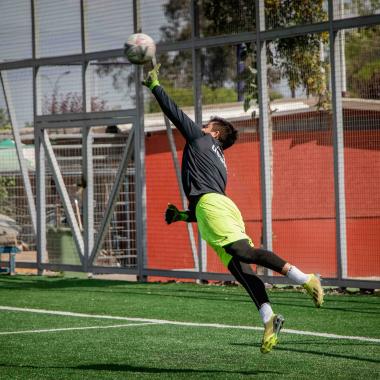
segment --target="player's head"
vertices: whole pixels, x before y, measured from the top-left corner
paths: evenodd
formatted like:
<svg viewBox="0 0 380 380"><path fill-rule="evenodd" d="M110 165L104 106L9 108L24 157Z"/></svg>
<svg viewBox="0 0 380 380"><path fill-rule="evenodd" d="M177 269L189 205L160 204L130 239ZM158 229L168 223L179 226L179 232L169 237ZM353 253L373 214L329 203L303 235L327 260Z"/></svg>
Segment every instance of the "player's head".
<svg viewBox="0 0 380 380"><path fill-rule="evenodd" d="M236 140L239 132L235 129L231 123L224 119L219 117L212 117L208 123L203 127L203 132L212 134L214 138L218 139L222 145L222 147L224 150L230 147L234 144Z"/></svg>

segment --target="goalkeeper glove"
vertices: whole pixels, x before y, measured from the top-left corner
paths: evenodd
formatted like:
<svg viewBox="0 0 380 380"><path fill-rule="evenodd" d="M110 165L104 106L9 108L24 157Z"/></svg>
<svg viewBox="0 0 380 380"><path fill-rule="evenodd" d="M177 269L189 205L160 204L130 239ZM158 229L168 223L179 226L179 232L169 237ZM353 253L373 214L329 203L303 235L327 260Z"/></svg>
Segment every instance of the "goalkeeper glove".
<svg viewBox="0 0 380 380"><path fill-rule="evenodd" d="M160 85L158 78L159 71L161 64L156 64L152 70L148 72L148 77L147 75L146 79L141 83L150 89L152 91L156 86Z"/></svg>
<svg viewBox="0 0 380 380"><path fill-rule="evenodd" d="M183 211L179 210L176 206L172 204L168 204L168 206L165 213L165 220L167 224L170 224L174 222L181 221L188 221L189 217L189 215L188 211Z"/></svg>

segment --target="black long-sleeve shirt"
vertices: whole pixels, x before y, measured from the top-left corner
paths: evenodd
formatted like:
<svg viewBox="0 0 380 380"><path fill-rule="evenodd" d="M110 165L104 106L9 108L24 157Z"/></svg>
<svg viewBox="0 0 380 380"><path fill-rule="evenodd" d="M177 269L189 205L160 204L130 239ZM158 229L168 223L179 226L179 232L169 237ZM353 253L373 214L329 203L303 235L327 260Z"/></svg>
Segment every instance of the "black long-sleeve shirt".
<svg viewBox="0 0 380 380"><path fill-rule="evenodd" d="M225 194L227 178L227 170L222 147L219 141L210 134L203 133L201 128L194 123L175 103L166 93L161 86L156 86L152 91L164 113L186 139L186 143L183 154L182 163L181 175L184 191L189 201L189 209L193 218L197 201L201 195L208 193L214 193Z"/></svg>

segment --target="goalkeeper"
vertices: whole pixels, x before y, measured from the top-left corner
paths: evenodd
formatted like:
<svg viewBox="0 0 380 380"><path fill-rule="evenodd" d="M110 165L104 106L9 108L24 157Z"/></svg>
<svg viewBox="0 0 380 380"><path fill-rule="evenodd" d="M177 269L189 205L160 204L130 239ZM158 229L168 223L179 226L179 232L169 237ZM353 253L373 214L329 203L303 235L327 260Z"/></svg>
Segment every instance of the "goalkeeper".
<svg viewBox="0 0 380 380"><path fill-rule="evenodd" d="M232 200L225 195L225 191L227 180L227 169L223 151L234 144L237 138L237 131L230 122L218 117L212 118L206 125L199 127L181 110L177 106L160 85L158 78L158 73L160 65L156 65L143 82L152 92L164 113L181 133L186 141L183 153L181 173L183 187L189 202L188 210L179 210L173 205L169 205L165 215L166 222L170 224L178 221L197 222L201 236L215 251L223 263L237 280L246 290L258 309L264 325L264 334L261 344L261 352L266 353L271 351L278 341L278 335L285 319L280 315L274 314L264 284L260 278L254 274L249 265L254 264L260 265L289 277L290 279L303 286L312 297L317 308L323 304L323 291L319 279L316 275L304 273L272 252L261 248L255 248L250 238L245 232L245 226L239 210Z"/></svg>

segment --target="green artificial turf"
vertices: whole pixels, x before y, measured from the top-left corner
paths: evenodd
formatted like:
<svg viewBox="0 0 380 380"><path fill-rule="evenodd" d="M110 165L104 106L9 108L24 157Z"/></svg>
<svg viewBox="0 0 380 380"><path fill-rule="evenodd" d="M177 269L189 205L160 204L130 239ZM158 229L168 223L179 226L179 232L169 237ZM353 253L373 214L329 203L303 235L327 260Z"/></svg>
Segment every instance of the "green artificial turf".
<svg viewBox="0 0 380 380"><path fill-rule="evenodd" d="M279 344L274 351L266 355L261 354L259 349L262 331L168 324L145 324L135 321L42 314L27 312L0 310L1 319L0 330L0 379L243 379L252 378L275 379L279 378L298 379L380 379L380 343L361 340L336 339L282 332ZM151 283L145 284L115 281L29 276L0 276L0 306L54 310L89 314L198 323L226 324L237 326L261 326L259 315L245 291L240 287L169 283L165 284ZM296 291L269 291L274 311L283 313L286 319L284 329L289 329L352 336L370 337L380 339L380 298L376 295L327 295L324 307L316 310L312 302L306 295ZM34 330L77 328L76 329L33 333ZM3 334L15 331L30 331L20 334ZM93 329L85 327L106 327ZM124 326L108 328L117 325Z"/></svg>

